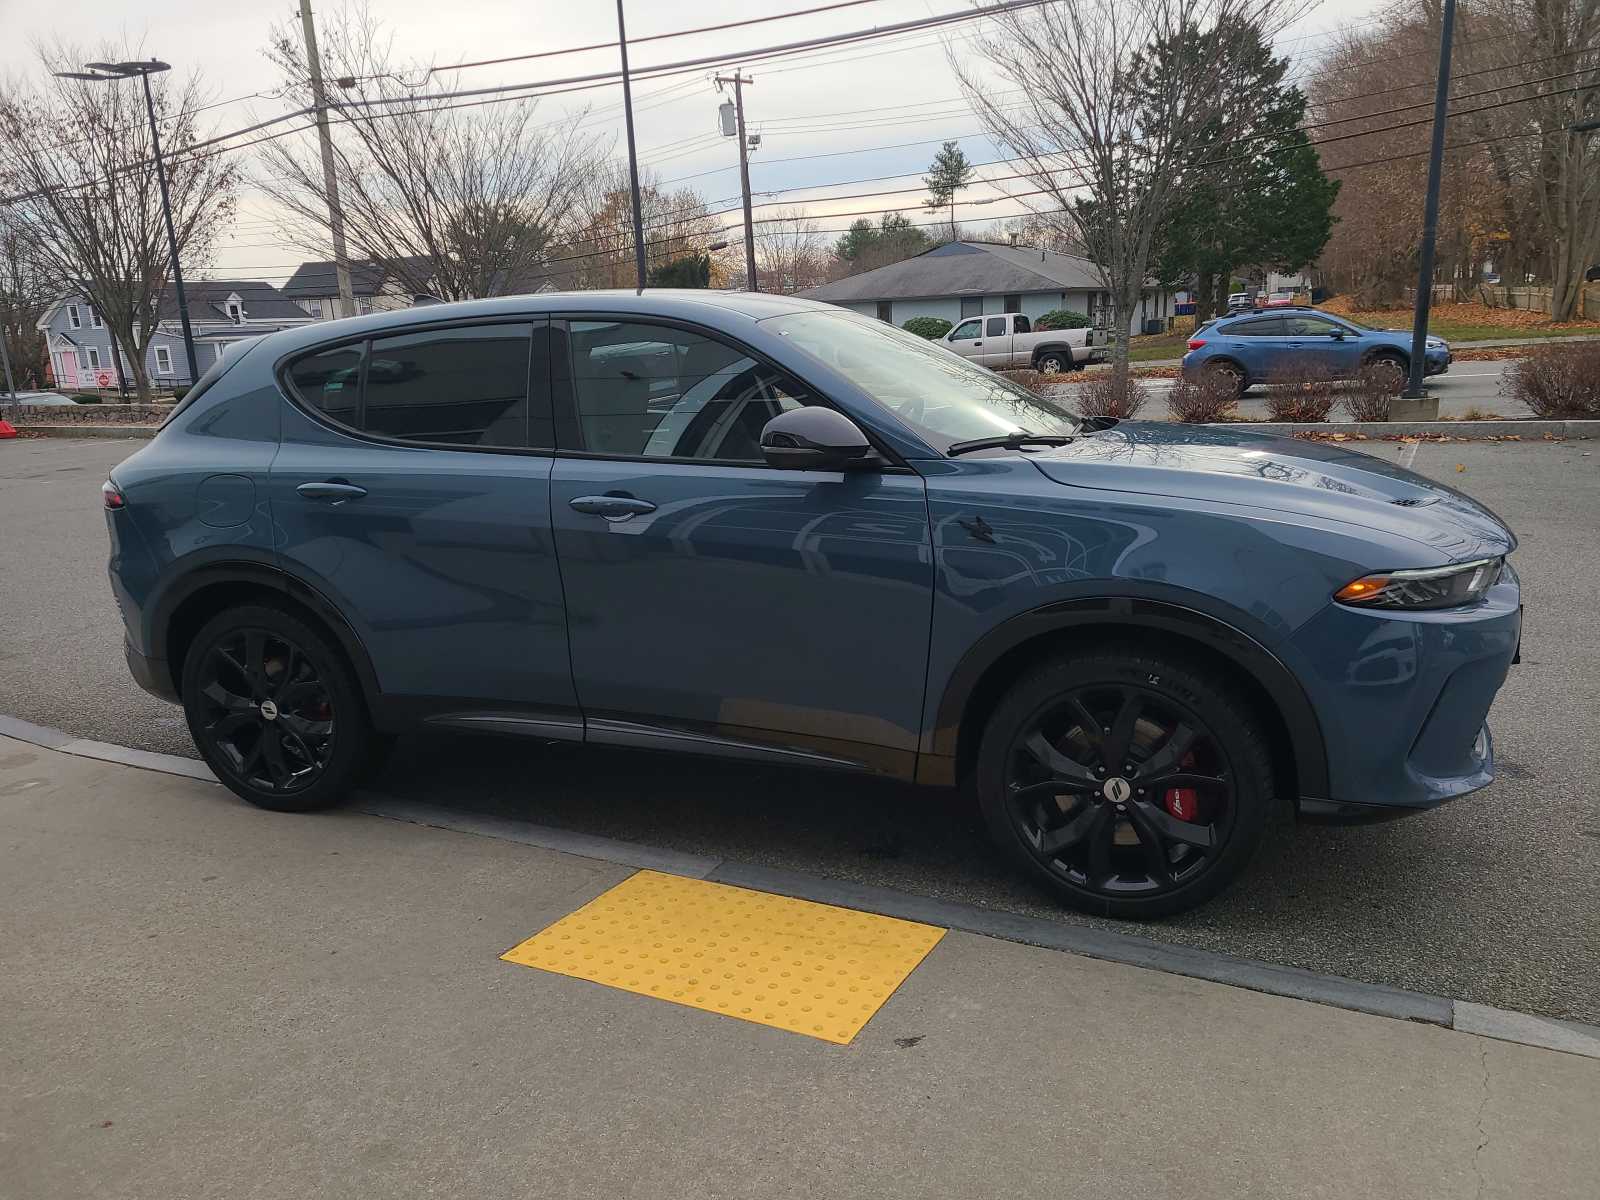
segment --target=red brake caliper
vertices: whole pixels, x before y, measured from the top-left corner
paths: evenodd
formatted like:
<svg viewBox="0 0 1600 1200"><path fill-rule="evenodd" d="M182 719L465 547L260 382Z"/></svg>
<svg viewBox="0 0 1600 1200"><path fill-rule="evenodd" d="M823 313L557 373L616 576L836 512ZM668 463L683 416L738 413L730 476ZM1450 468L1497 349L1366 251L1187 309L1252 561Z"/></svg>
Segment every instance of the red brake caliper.
<svg viewBox="0 0 1600 1200"><path fill-rule="evenodd" d="M1167 812L1175 818L1191 823L1197 818L1199 807L1199 798L1196 789L1185 787L1174 787L1166 790L1164 796L1164 806ZM1180 764L1183 769L1188 770L1194 766L1194 755L1192 751L1185 755Z"/></svg>

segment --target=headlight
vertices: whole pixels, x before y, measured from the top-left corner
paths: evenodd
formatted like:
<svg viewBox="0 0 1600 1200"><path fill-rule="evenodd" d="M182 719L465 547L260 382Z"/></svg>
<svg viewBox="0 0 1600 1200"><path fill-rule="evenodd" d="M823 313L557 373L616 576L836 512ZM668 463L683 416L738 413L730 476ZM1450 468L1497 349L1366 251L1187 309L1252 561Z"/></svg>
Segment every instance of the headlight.
<svg viewBox="0 0 1600 1200"><path fill-rule="evenodd" d="M1334 599L1348 605L1397 609L1438 609L1462 606L1479 600L1500 576L1504 560L1495 557L1437 568L1390 571L1366 575L1343 586L1334 593Z"/></svg>

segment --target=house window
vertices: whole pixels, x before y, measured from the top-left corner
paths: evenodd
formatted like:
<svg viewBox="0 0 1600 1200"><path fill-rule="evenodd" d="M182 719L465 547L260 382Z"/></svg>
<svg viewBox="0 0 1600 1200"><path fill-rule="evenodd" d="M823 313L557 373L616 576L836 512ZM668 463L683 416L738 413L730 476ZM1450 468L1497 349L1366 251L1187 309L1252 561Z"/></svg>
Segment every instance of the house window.
<svg viewBox="0 0 1600 1200"><path fill-rule="evenodd" d="M375 312L374 298L369 296L358 297L357 306L357 310L360 315L367 315Z"/></svg>
<svg viewBox="0 0 1600 1200"><path fill-rule="evenodd" d="M156 346L154 350L156 373L161 376L168 376L173 373L171 351L169 346Z"/></svg>
<svg viewBox="0 0 1600 1200"><path fill-rule="evenodd" d="M226 309L229 320L236 325L242 324L243 320L242 309L241 304L236 301L228 301Z"/></svg>
<svg viewBox="0 0 1600 1200"><path fill-rule="evenodd" d="M892 323L892 302L884 301L880 301L876 303L876 315L878 320L888 323Z"/></svg>
<svg viewBox="0 0 1600 1200"><path fill-rule="evenodd" d="M1003 312L1008 313L1017 313L1021 311L1022 305L1022 298L1020 294L1010 294L1003 297Z"/></svg>
<svg viewBox="0 0 1600 1200"><path fill-rule="evenodd" d="M305 311L314 318L320 319L323 315L321 299L311 298L302 301Z"/></svg>
<svg viewBox="0 0 1600 1200"><path fill-rule="evenodd" d="M91 328L98 329L102 328L104 323L101 315L96 307L91 304L89 309Z"/></svg>
<svg viewBox="0 0 1600 1200"><path fill-rule="evenodd" d="M67 307L67 312L70 328L74 330L81 329L82 325L80 310L79 306L75 304L69 304Z"/></svg>
<svg viewBox="0 0 1600 1200"><path fill-rule="evenodd" d="M99 347L93 346L86 346L83 351L85 358L84 365L89 369L98 369L101 365L100 351Z"/></svg>
<svg viewBox="0 0 1600 1200"><path fill-rule="evenodd" d="M960 316L964 318L982 315L982 297L962 297L960 303Z"/></svg>

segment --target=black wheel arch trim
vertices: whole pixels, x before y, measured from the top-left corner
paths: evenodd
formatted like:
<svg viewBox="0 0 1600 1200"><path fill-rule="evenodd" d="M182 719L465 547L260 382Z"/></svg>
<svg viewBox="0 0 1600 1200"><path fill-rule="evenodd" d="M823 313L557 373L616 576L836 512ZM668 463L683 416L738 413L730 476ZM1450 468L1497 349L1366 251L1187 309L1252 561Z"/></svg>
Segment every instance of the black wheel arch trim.
<svg viewBox="0 0 1600 1200"><path fill-rule="evenodd" d="M149 658L168 664L169 672L176 669L169 656L168 636L174 618L183 604L200 591L217 585L252 584L283 595L310 610L331 632L351 662L370 709L380 692L371 659L359 636L336 605L317 588L271 562L246 557L207 562L185 571L160 591L147 619Z"/></svg>
<svg viewBox="0 0 1600 1200"><path fill-rule="evenodd" d="M1289 735L1300 796L1329 795L1327 752L1320 721L1298 678L1282 660L1257 639L1221 617L1169 600L1121 595L1085 596L1052 603L1009 618L991 630L969 648L947 680L926 742L918 777L925 783L953 783L959 754L963 720L969 703L985 674L1006 654L1038 636L1076 627L1100 624L1148 629L1172 634L1203 644L1249 675L1277 708Z"/></svg>

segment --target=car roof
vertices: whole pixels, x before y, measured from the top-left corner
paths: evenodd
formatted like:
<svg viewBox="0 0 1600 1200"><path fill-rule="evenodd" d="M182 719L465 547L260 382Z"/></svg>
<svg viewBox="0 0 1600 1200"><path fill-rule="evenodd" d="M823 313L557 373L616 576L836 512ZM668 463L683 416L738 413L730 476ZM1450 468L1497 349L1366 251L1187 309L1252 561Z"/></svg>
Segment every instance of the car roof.
<svg viewBox="0 0 1600 1200"><path fill-rule="evenodd" d="M542 293L417 306L331 321L324 321L267 335L259 340L275 356L346 339L402 332L421 325L467 320L515 319L554 313L582 313L705 321L714 314L725 322L729 317L753 323L771 317L807 312L841 313L839 306L819 301L770 294L689 289L650 288Z"/></svg>

